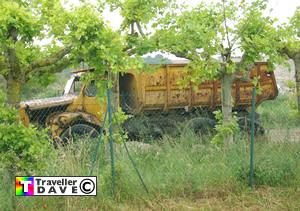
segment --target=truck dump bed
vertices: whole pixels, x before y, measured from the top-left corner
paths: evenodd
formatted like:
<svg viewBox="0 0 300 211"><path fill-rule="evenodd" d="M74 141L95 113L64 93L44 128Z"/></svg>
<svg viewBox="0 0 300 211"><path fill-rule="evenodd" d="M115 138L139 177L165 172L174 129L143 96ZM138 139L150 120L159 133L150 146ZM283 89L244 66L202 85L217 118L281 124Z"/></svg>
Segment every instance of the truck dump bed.
<svg viewBox="0 0 300 211"><path fill-rule="evenodd" d="M195 85L191 84L183 89L179 84L179 80L183 80L187 73L184 69L185 64L171 64L163 66L159 69L151 73L146 72L134 73L134 72L121 75L119 79L120 99L120 104L123 109L130 110L134 113L138 113L149 110L156 110L160 109L166 111L173 109L183 108L188 109L195 107L207 107L212 110L221 105L221 85L220 81L206 81L195 88ZM272 72L267 72L267 63L261 62L256 64L251 73L251 78L258 77L260 86L262 90L261 94L257 96L256 101L257 105L266 100L270 100L276 98L278 91L274 75ZM244 82L240 80L234 82L232 89L232 93L235 109L247 109L251 104L251 96L253 85L251 82Z"/></svg>

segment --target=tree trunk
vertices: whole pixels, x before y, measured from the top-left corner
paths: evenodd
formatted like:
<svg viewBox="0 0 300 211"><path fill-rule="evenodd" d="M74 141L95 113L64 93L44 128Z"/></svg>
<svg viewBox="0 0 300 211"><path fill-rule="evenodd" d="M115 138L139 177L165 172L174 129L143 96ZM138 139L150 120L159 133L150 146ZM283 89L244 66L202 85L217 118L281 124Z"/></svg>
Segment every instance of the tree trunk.
<svg viewBox="0 0 300 211"><path fill-rule="evenodd" d="M232 119L232 96L231 89L234 76L233 74L226 74L222 77L221 82L221 90L222 94L221 97L222 105L223 125L225 126L231 123ZM233 134L229 134L224 137L224 143L225 145L233 143Z"/></svg>
<svg viewBox="0 0 300 211"><path fill-rule="evenodd" d="M114 83L113 90L113 102L112 100L113 107L115 110L120 106L119 97L120 96L119 93L119 74L117 73L118 74L113 74L113 85Z"/></svg>
<svg viewBox="0 0 300 211"><path fill-rule="evenodd" d="M16 79L13 77L9 77L7 83L7 103L12 106L17 107L20 101L21 82L20 80Z"/></svg>
<svg viewBox="0 0 300 211"><path fill-rule="evenodd" d="M295 64L295 74L296 86L297 102L298 112L300 115L300 53L298 53L298 55L297 53L293 59Z"/></svg>
<svg viewBox="0 0 300 211"><path fill-rule="evenodd" d="M20 61L17 55L16 50L15 48L12 48L8 46L7 45L6 54L9 66L7 81L7 86L6 90L7 98L7 102L9 105L17 107L20 100L21 80L23 77L21 70ZM16 42L17 40L17 32L15 28L11 28L10 31L10 35L12 39Z"/></svg>
<svg viewBox="0 0 300 211"><path fill-rule="evenodd" d="M22 73L19 58L17 56L16 49L8 47L6 52L9 66L9 71L7 79L7 103L11 105L17 107L19 102L20 102L20 93L22 81L24 80L24 76Z"/></svg>

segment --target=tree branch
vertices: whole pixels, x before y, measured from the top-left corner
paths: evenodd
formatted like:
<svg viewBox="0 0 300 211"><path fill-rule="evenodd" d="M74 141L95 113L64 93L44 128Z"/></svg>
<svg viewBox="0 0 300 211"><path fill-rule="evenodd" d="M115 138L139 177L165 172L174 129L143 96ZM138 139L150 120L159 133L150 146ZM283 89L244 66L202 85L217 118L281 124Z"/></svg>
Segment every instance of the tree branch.
<svg viewBox="0 0 300 211"><path fill-rule="evenodd" d="M70 65L70 59L68 58L64 58L62 59L54 64L53 64L49 66L39 67L41 68L36 68L34 74L37 74L35 75L40 76L47 72L48 73L57 73L62 71Z"/></svg>
<svg viewBox="0 0 300 211"><path fill-rule="evenodd" d="M287 47L284 47L278 51L282 54L285 54L287 56L291 59L294 59L296 54L295 53L290 51Z"/></svg>
<svg viewBox="0 0 300 211"><path fill-rule="evenodd" d="M247 74L238 74L241 72L236 72L234 75L234 80L240 80L246 82L250 82L251 78L250 80L250 72L247 72Z"/></svg>
<svg viewBox="0 0 300 211"><path fill-rule="evenodd" d="M222 6L223 4L223 13L224 23L226 34L228 44L228 48L231 49L231 44L229 39L229 35L227 23L227 20L225 8L225 0L221 1L223 2Z"/></svg>
<svg viewBox="0 0 300 211"><path fill-rule="evenodd" d="M143 38L146 37L139 22L137 21L135 21L136 24L139 32Z"/></svg>
<svg viewBox="0 0 300 211"><path fill-rule="evenodd" d="M252 79L250 79L251 70L255 67L255 63L254 62L247 64L247 53L244 53L241 59L237 64L237 70L234 77L235 77L235 80L241 80L247 82L248 82ZM247 74L241 74L241 70L245 70L243 71Z"/></svg>
<svg viewBox="0 0 300 211"><path fill-rule="evenodd" d="M134 22L132 21L130 25L130 29L131 29L130 35L134 35L135 32L134 27Z"/></svg>
<svg viewBox="0 0 300 211"><path fill-rule="evenodd" d="M134 55L136 52L136 48L126 48L124 51L130 56Z"/></svg>
<svg viewBox="0 0 300 211"><path fill-rule="evenodd" d="M50 66L54 64L64 58L64 56L71 52L72 48L72 45L67 45L67 46L63 48L59 51L53 54L48 57L43 59L39 59L35 61L29 66L28 71L29 72L35 71L36 69L40 69L44 67Z"/></svg>

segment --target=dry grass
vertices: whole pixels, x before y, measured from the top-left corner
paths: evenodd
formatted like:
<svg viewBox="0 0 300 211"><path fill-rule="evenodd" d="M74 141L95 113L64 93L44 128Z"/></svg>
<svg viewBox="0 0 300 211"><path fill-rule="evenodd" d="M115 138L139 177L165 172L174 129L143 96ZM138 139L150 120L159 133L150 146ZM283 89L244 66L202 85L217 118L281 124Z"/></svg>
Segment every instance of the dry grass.
<svg viewBox="0 0 300 211"><path fill-rule="evenodd" d="M63 204L63 210L146 210L179 210L177 211L186 210L300 210L300 189L282 188L274 188L262 187L252 191L250 190L245 190L241 192L232 192L224 190L222 191L217 190L213 191L205 191L198 195L191 197L185 197L163 198L158 196L152 200L146 199L133 202L115 202L111 200L100 199L98 198L83 200L77 197L69 197L61 199L56 199L57 203L55 207L49 203L49 198L42 196L38 203L32 206L29 210L50 210L62 208ZM27 208L19 204L18 208L25 210Z"/></svg>

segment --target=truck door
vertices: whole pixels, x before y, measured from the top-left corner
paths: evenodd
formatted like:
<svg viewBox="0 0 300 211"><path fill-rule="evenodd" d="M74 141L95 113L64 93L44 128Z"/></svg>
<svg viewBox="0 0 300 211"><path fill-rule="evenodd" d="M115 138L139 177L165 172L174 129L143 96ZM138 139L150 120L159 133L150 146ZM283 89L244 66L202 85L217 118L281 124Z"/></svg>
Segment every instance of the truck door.
<svg viewBox="0 0 300 211"><path fill-rule="evenodd" d="M84 111L97 117L98 120L102 120L104 115L106 111L106 103L104 102L101 103L99 98L98 95L98 89L96 86L95 80L92 80L89 84L84 87L83 92L83 109Z"/></svg>

